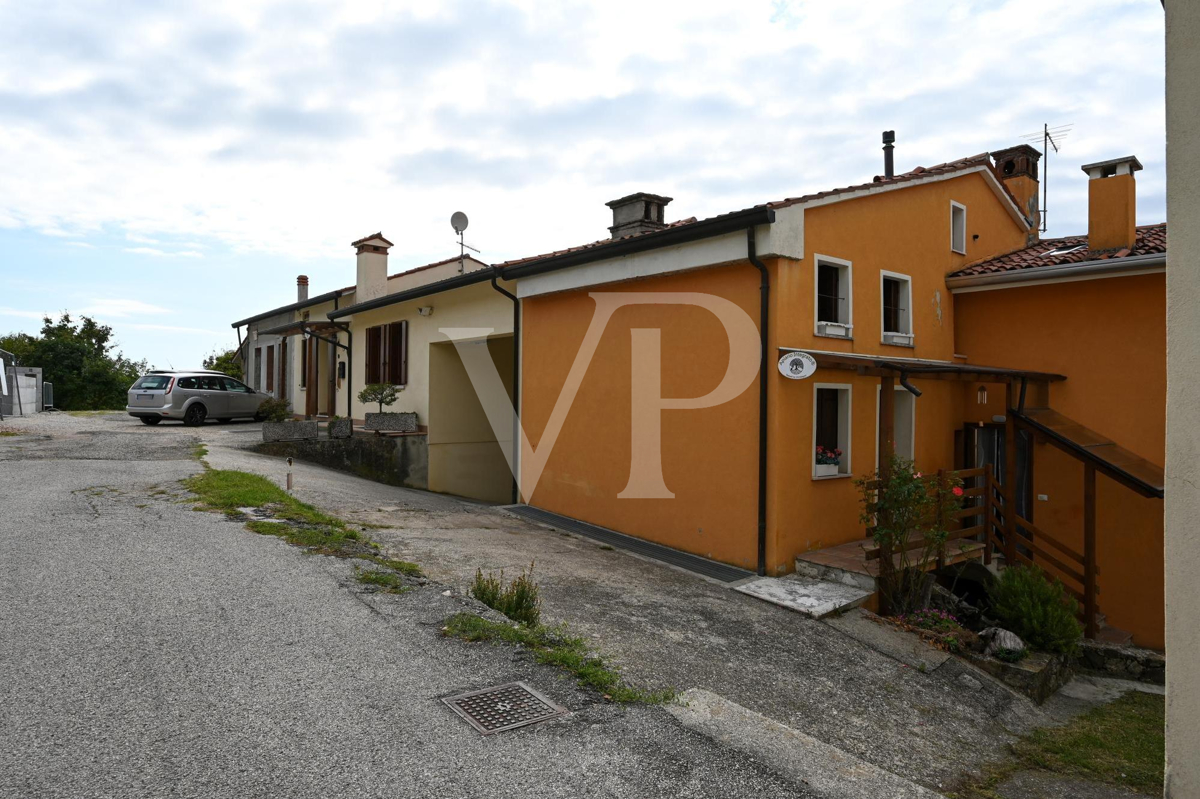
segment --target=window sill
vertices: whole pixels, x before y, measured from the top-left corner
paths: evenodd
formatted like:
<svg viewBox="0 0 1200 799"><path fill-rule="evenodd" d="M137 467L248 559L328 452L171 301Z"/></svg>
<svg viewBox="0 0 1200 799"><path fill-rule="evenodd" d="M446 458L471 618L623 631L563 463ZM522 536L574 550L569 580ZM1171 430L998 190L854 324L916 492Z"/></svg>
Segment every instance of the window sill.
<svg viewBox="0 0 1200 799"><path fill-rule="evenodd" d="M829 338L836 340L849 341L853 341L854 339L852 335L840 335L820 332L816 332L813 334L817 337Z"/></svg>
<svg viewBox="0 0 1200 799"><path fill-rule="evenodd" d="M854 475L847 473L840 473L833 475L827 475L821 476L813 475L811 479L815 482L818 481L825 481L850 478Z"/></svg>
<svg viewBox="0 0 1200 799"><path fill-rule="evenodd" d="M897 347L909 349L915 349L915 343L911 341L906 343L893 341L881 340L881 345L886 346Z"/></svg>

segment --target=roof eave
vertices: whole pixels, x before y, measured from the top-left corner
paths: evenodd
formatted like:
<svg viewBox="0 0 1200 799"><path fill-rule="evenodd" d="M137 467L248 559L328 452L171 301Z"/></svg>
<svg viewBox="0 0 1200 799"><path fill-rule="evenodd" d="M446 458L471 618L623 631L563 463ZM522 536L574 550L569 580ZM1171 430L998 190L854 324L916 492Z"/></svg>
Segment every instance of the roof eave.
<svg viewBox="0 0 1200 799"><path fill-rule="evenodd" d="M367 311L464 287L490 280L494 274L493 269L479 269L404 291L390 294L330 312L327 316L330 320L342 318L358 312Z"/></svg>
<svg viewBox="0 0 1200 799"><path fill-rule="evenodd" d="M775 221L775 213L773 209L762 206L716 217L687 225L669 228L624 239L619 239L585 249L500 268L500 272L505 279L517 279L556 270L709 238L760 225L771 224Z"/></svg>
<svg viewBox="0 0 1200 799"><path fill-rule="evenodd" d="M1034 267L974 275L951 276L946 278L946 284L951 293L960 293L966 290L987 287L1015 286L1067 278L1096 277L1155 269L1166 266L1166 253L1148 253L1144 254L1064 264Z"/></svg>
<svg viewBox="0 0 1200 799"><path fill-rule="evenodd" d="M350 293L354 289L338 289L306 300L273 309L230 324L233 329L279 314L299 310L333 300Z"/></svg>

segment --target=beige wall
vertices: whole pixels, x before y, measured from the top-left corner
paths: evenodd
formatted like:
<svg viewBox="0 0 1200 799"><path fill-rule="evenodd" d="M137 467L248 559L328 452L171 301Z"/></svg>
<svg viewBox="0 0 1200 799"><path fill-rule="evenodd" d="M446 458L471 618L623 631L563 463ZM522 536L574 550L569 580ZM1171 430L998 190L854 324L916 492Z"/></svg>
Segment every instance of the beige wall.
<svg viewBox="0 0 1200 799"><path fill-rule="evenodd" d="M429 489L483 500L507 503L512 499L512 476L506 457L512 443L511 427L500 431L499 440L487 418L455 345L450 342L432 343L429 348L429 384L434 401L430 406L428 425ZM512 335L477 342L467 346L486 346L511 400L514 355Z"/></svg>
<svg viewBox="0 0 1200 799"><path fill-rule="evenodd" d="M1165 797L1200 797L1200 626L1195 615L1200 606L1200 46L1200 3L1184 0L1170 0L1166 3L1168 219L1167 446L1165 520L1167 690L1167 761Z"/></svg>
<svg viewBox="0 0 1200 799"><path fill-rule="evenodd" d="M495 291L488 281L453 290L356 314L341 321L350 321L354 339L354 360L352 369L353 417L361 420L365 412L378 410L378 406L368 406L358 401L357 394L365 384L366 331L369 327L404 320L408 320L408 385L399 394L398 400L386 410L417 412L419 425L428 425L430 412L429 363L430 344L449 341L440 328L493 328L493 335L512 334L513 308L512 301ZM433 307L431 316L421 316L417 310L422 307Z"/></svg>

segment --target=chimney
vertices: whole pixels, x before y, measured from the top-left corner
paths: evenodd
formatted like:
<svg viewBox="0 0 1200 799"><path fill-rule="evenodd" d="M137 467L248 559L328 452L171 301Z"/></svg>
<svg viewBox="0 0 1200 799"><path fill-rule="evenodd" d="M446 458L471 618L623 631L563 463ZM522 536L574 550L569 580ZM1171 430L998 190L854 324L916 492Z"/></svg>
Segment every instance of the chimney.
<svg viewBox="0 0 1200 799"><path fill-rule="evenodd" d="M307 300L309 295L309 278L305 275L297 275L297 302L303 302Z"/></svg>
<svg viewBox="0 0 1200 799"><path fill-rule="evenodd" d="M999 177L1015 198L1021 211L1030 222L1031 228L1029 245L1038 239L1041 220L1039 197L1040 186L1038 169L1041 153L1029 144L1022 144L990 153Z"/></svg>
<svg viewBox="0 0 1200 799"><path fill-rule="evenodd" d="M359 303L380 297L387 293L387 267L388 249L394 245L379 232L354 242L350 245L356 248L357 258L357 273L355 302Z"/></svg>
<svg viewBox="0 0 1200 799"><path fill-rule="evenodd" d="M1133 155L1086 165L1080 168L1089 176L1088 208L1088 245L1090 250L1101 250L1131 248L1136 241L1136 191L1134 173L1143 168L1137 158Z"/></svg>
<svg viewBox="0 0 1200 799"><path fill-rule="evenodd" d="M664 217L665 206L671 202L672 198L640 192L606 203L613 212L613 224L609 229L613 239L645 233L665 228Z"/></svg>
<svg viewBox="0 0 1200 799"><path fill-rule="evenodd" d="M884 156L884 178L889 179L894 177L894 163L893 154L895 138L895 131L884 131L882 137Z"/></svg>

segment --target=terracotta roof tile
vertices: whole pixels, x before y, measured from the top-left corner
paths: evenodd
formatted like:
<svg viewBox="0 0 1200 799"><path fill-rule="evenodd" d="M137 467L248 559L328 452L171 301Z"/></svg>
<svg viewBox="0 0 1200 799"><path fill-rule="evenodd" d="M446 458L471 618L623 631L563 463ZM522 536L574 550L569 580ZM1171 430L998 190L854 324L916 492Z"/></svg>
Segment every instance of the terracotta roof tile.
<svg viewBox="0 0 1200 799"><path fill-rule="evenodd" d="M921 178L952 173L983 166L994 170L990 157L986 152L929 167L919 166L912 170L889 178L875 176L872 182L843 187L756 205L749 208L700 220L693 217L668 224L667 228L685 226L702 221L707 222L725 216L758 208L782 208L815 200L887 185L902 184ZM559 256L593 248L617 240L609 238L582 245L496 264L497 268L505 268ZM639 234L621 238L633 238ZM1005 192L1012 196L1005 186ZM1014 204L1020 205L1013 199Z"/></svg>
<svg viewBox="0 0 1200 799"><path fill-rule="evenodd" d="M951 274L951 278L983 275L1101 260L1166 252L1166 223L1136 227L1136 240L1133 248L1092 250L1087 247L1087 234L1042 240L1031 246L969 265ZM1066 250L1070 248L1079 248L1051 256L1046 254L1056 250Z"/></svg>

